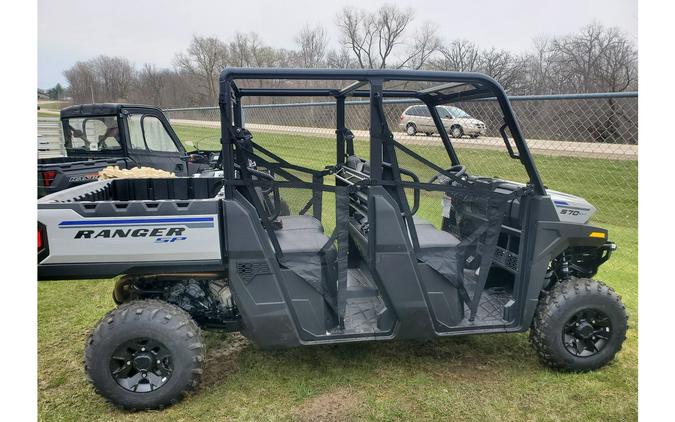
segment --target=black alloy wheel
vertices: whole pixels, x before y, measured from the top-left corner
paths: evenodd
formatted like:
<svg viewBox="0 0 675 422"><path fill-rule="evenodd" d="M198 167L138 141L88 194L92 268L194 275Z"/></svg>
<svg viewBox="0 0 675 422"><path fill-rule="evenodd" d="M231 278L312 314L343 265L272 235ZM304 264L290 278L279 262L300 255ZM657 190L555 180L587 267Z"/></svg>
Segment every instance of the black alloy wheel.
<svg viewBox="0 0 675 422"><path fill-rule="evenodd" d="M161 342L145 337L141 337L123 343L113 353L110 360L110 371L117 384L128 391L139 393L151 392L164 386L171 377L173 370L173 360L170 352Z"/></svg>

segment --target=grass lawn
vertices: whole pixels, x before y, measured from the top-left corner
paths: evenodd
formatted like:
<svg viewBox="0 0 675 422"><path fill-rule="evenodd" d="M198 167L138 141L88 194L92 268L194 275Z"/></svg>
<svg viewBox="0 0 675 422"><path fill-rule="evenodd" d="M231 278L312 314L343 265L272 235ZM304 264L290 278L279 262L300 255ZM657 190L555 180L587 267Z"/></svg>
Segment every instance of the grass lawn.
<svg viewBox="0 0 675 422"><path fill-rule="evenodd" d="M63 108L72 104L72 103L68 101L46 100L39 100L38 102L38 106L42 109L57 111L58 111Z"/></svg>
<svg viewBox="0 0 675 422"><path fill-rule="evenodd" d="M311 347L271 352L257 350L238 334L206 333L208 349L204 380L197 394L162 412L130 414L114 409L94 393L85 380L82 365L84 341L88 332L103 314L114 306L111 296L111 280L40 282L38 286L38 371L39 415L42 420L154 420L158 417L174 420L341 420L358 419L393 420L431 419L494 420L637 420L637 162L540 156L536 162L548 187L583 196L600 209L594 221L607 229L620 248L597 276L619 291L630 315L628 338L616 360L604 369L589 374L567 374L551 371L540 365L524 334L455 337L427 342L390 342ZM330 163L336 151L329 140L298 136L257 134L256 140L266 147L285 140L283 157L318 169ZM473 174L496 175L509 179L522 179L517 164L497 151L460 150L460 156ZM176 127L182 140L202 140L200 148L218 148L218 129ZM428 218L437 217L440 210L438 198L426 195L419 213ZM415 149L429 157L438 157L438 146L424 146ZM430 177L416 163L400 163L425 178ZM330 225L330 200L324 204L326 225ZM360 154L365 155L362 144L356 143Z"/></svg>

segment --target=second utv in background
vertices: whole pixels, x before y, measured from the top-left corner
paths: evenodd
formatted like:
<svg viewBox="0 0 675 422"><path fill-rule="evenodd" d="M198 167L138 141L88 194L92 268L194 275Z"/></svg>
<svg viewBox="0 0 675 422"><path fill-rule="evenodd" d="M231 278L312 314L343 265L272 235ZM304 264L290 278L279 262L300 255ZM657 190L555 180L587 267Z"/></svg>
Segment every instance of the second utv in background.
<svg viewBox="0 0 675 422"><path fill-rule="evenodd" d="M61 110L60 120L63 130L63 149L65 157L38 158L38 198L68 188L97 180L99 171L109 166L122 168L147 167L163 170L173 173L178 177L191 176L211 167L215 155L201 151L186 151L161 109L153 106L104 103L69 106Z"/></svg>

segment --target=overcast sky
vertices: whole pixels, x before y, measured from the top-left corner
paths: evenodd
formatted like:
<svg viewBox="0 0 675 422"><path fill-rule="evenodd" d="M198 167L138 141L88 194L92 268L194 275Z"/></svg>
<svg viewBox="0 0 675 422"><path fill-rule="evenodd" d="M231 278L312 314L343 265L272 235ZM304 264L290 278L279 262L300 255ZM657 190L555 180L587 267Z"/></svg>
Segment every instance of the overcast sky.
<svg viewBox="0 0 675 422"><path fill-rule="evenodd" d="M111 1L73 0L38 0L38 87L49 88L59 82L64 84L63 71L78 61L86 60L101 54L125 56L138 66L148 62L163 67L171 67L176 52L186 49L193 34L214 35L226 41L236 32L256 31L268 45L290 49L295 47L294 37L304 24L324 24L330 38L331 46L338 46L339 38L335 23L336 15L341 8L348 5L375 9L385 2L372 2L341 0L251 0L239 1L217 0L117 0ZM439 34L445 40L463 38L476 42L482 47L496 47L518 52L528 50L535 36L568 34L595 20L607 26L617 26L637 42L637 0L474 0L468 1L398 0L393 2L402 8L413 7L415 18L414 24L430 21L438 24Z"/></svg>

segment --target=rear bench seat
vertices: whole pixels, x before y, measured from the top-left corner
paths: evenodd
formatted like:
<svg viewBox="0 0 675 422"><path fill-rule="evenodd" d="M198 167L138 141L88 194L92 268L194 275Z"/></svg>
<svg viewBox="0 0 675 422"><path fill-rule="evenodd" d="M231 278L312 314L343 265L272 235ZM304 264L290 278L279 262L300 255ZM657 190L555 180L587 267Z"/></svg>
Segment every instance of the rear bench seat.
<svg viewBox="0 0 675 422"><path fill-rule="evenodd" d="M320 221L310 216L295 215L278 217L282 227L274 231L283 256L279 262L309 284L330 303L334 302L337 274L337 250L333 244L320 253L322 249L330 239L325 234Z"/></svg>
<svg viewBox="0 0 675 422"><path fill-rule="evenodd" d="M280 217L282 227L275 231L276 236L283 254L285 255L297 253L318 253L320 249L324 246L329 239L324 233L324 230L319 220L309 216L301 216L288 216ZM335 250L332 246L330 249Z"/></svg>

